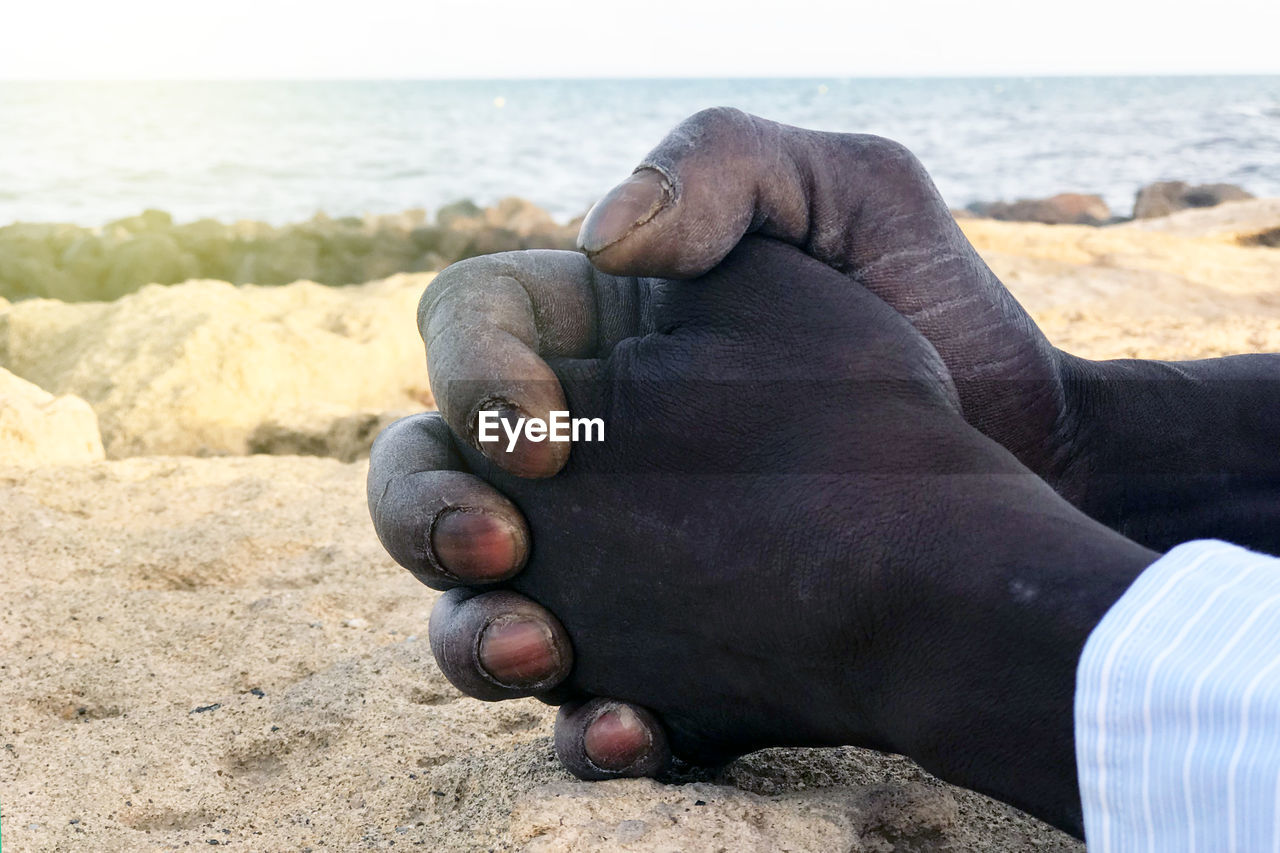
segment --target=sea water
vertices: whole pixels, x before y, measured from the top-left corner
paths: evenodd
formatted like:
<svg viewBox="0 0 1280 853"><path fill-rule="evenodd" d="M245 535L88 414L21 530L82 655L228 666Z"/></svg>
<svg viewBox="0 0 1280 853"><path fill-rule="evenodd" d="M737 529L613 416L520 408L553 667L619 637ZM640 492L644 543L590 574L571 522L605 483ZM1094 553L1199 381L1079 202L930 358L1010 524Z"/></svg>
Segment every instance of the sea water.
<svg viewBox="0 0 1280 853"><path fill-rule="evenodd" d="M1264 77L469 81L40 83L0 81L0 221L66 221L93 226L152 207L170 211L180 222L205 217L289 222L323 211L333 217L436 207L464 197L486 204L508 195L526 196L564 220L580 213L632 167L677 122L705 106L728 105L783 122L826 130L882 134L905 143L925 162L950 205L1070 192L1101 193L1119 216L1129 214L1138 187L1161 179L1237 183L1259 196L1280 196L1280 77Z"/></svg>

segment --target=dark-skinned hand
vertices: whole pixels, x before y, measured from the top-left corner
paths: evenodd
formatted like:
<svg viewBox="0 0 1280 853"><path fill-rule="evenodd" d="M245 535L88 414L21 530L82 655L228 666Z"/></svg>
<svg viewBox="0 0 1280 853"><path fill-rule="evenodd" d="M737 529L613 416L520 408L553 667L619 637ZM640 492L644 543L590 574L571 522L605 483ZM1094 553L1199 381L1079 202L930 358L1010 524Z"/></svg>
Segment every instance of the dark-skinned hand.
<svg viewBox="0 0 1280 853"><path fill-rule="evenodd" d="M409 418L389 427L374 446L369 503L380 538L393 556L429 585L448 588L430 617L432 649L449 680L471 695L492 700L535 694L563 704L556 731L557 754L583 778L657 774L673 754L699 762L718 761L764 746L856 744L907 754L944 779L998 796L1070 831L1081 832L1071 739L1075 664L1089 630L1155 555L1080 513L997 443L970 425L939 351L886 302L828 266L776 241L748 237L711 272L692 283L613 277L594 271L580 254L548 252L490 256L452 266L432 285L424 304L424 336L455 382L469 371L482 405L537 400L606 422L606 442L577 444L554 478L525 478L502 470L453 436L438 414ZM486 366L449 360L449 336L475 332L466 312L483 293L485 324L513 287L525 296L522 310L502 317L486 347L510 351L496 360L501 387ZM518 473L546 463L548 444L525 444L508 460ZM534 359L531 340L553 359Z"/></svg>

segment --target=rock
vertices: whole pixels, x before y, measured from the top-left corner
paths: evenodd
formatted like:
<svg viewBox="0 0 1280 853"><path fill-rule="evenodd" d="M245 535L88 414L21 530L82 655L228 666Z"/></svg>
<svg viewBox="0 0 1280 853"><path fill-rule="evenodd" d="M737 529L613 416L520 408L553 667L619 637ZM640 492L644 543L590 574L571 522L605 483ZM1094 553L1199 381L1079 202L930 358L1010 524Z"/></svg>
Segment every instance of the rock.
<svg viewBox="0 0 1280 853"><path fill-rule="evenodd" d="M62 254L60 261L62 269L75 283L74 287L65 289L47 285L35 295L67 301L84 301L99 298L103 291L101 285L105 269L106 250L100 237L86 232L73 242Z"/></svg>
<svg viewBox="0 0 1280 853"><path fill-rule="evenodd" d="M0 228L0 293L11 298L49 297L70 301L110 300L149 284L170 284L192 279L228 280L232 283L283 284L303 279L334 285L361 283L399 273L435 269L476 254L527 248L574 249L578 221L559 226L547 213L524 199L506 198L487 211L470 202L457 202L440 210L436 225L428 225L426 210L414 209L395 214L333 218L320 214L305 222L278 227L246 220L227 225L209 219L176 226L167 212L152 210L92 230L69 225L18 224Z"/></svg>
<svg viewBox="0 0 1280 853"><path fill-rule="evenodd" d="M1238 186L1229 184L1209 184L1193 186L1179 180L1154 183L1141 188L1136 195L1133 218L1140 219L1163 217L1188 208L1203 208L1215 206L1225 202L1245 200L1255 198L1252 194Z"/></svg>
<svg viewBox="0 0 1280 853"><path fill-rule="evenodd" d="M146 231L129 240L118 243L109 251L100 290L88 297L94 299L113 299L137 289L140 284L170 284L183 281L198 275L199 266L194 257L183 251L169 234Z"/></svg>
<svg viewBox="0 0 1280 853"><path fill-rule="evenodd" d="M16 300L43 294L52 290L67 290L59 270L51 264L36 257L25 256L19 253L7 251L7 247L0 245L0 287L4 293Z"/></svg>
<svg viewBox="0 0 1280 853"><path fill-rule="evenodd" d="M321 241L306 233L292 229L277 239L265 241L246 249L232 277L237 284L250 282L267 285L277 285L300 280L315 281L321 277Z"/></svg>
<svg viewBox="0 0 1280 853"><path fill-rule="evenodd" d="M1002 202L981 202L970 205L968 209L977 216L1006 221L1036 222L1046 224L1066 224L1099 225L1110 221L1112 217L1111 211L1101 196L1072 193L1062 193L1046 199L1024 199L1012 203Z"/></svg>
<svg viewBox="0 0 1280 853"><path fill-rule="evenodd" d="M212 219L203 219L175 227L171 234L185 252L190 253L198 262L200 278L225 279L230 278L240 259L241 247L233 242L228 227Z"/></svg>
<svg viewBox="0 0 1280 853"><path fill-rule="evenodd" d="M58 394L77 394L97 411L107 455L114 458L135 455L245 453L256 429L302 407L327 406L345 416L362 412L413 411L431 403L421 345L415 326L416 304L431 275L400 275L383 281L343 288L301 283L281 287L233 286L224 282L196 281L169 287L150 286L111 303L66 304L47 299L19 302L0 315L0 366ZM363 422L357 418L328 437L329 445L348 455Z"/></svg>
<svg viewBox="0 0 1280 853"><path fill-rule="evenodd" d="M172 216L163 210L149 209L137 216L129 217L112 222L107 225L106 229L122 229L131 233L141 233L147 231L154 231L167 230L173 226Z"/></svg>
<svg viewBox="0 0 1280 853"><path fill-rule="evenodd" d="M96 416L85 400L69 395L56 397L0 367L0 466L63 465L101 460L105 457Z"/></svg>
<svg viewBox="0 0 1280 853"><path fill-rule="evenodd" d="M362 219L362 226L368 231L372 232L391 231L403 233L425 225L428 218L427 210L420 208L412 208L398 213L386 214L369 214Z"/></svg>
<svg viewBox="0 0 1280 853"><path fill-rule="evenodd" d="M436 216L436 224L446 228L450 227L459 219L473 219L482 215L484 210L469 199L463 199L446 205L438 210Z"/></svg>
<svg viewBox="0 0 1280 853"><path fill-rule="evenodd" d="M444 258L462 258L472 240L470 234L460 230L435 226L426 226L414 230L410 235L415 247L424 252L429 252L437 254Z"/></svg>
<svg viewBox="0 0 1280 853"><path fill-rule="evenodd" d="M1276 227L1258 233L1245 236L1240 239L1242 245L1272 248L1280 248L1280 227Z"/></svg>
<svg viewBox="0 0 1280 853"><path fill-rule="evenodd" d="M538 207L528 200L516 197L508 197L501 200L494 206L484 212L484 220L489 226L510 231L521 237L550 233L555 231L558 227L548 212Z"/></svg>
<svg viewBox="0 0 1280 853"><path fill-rule="evenodd" d="M0 228L0 294L19 299L41 294L49 287L65 287L57 262L59 242L55 238L60 226L25 223L16 223Z"/></svg>
<svg viewBox="0 0 1280 853"><path fill-rule="evenodd" d="M500 228L486 228L475 232L462 254L463 259L480 255L518 250L524 248L525 244L515 232Z"/></svg>
<svg viewBox="0 0 1280 853"><path fill-rule="evenodd" d="M384 428L411 412L365 412L349 413L339 407L313 407L275 415L254 429L248 438L248 452L253 454L294 455L331 457L346 462L351 462L368 457L372 442Z"/></svg>
<svg viewBox="0 0 1280 853"><path fill-rule="evenodd" d="M732 838L734 853L824 853L835 851L1011 849L969 844L968 832L957 833L958 808L954 798L944 789L918 784L899 786L836 787L767 797L730 787L700 783L678 786L661 785L648 779L598 783L560 782L542 786L520 798L512 815L512 837L525 853L589 853L603 849L631 853L707 849L708 839Z"/></svg>

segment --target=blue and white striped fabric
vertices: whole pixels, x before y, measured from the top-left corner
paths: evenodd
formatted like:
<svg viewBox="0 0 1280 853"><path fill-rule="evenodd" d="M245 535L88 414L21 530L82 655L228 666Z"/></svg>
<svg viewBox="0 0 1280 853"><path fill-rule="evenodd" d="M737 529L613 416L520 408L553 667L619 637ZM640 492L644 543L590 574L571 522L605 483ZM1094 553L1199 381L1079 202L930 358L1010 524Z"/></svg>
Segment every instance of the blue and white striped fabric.
<svg viewBox="0 0 1280 853"><path fill-rule="evenodd" d="M1147 568L1091 633L1078 666L1075 705L1076 750L1089 853L1158 853L1280 850L1280 560L1221 542L1200 541L1181 545Z"/></svg>

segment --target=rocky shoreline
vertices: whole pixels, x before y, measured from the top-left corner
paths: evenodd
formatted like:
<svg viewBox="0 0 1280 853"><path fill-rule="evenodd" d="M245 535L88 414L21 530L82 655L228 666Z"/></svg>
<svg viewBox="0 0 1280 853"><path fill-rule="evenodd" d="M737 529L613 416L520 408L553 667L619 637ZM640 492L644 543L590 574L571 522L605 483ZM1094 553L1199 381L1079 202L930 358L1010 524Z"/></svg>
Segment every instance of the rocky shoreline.
<svg viewBox="0 0 1280 853"><path fill-rule="evenodd" d="M525 199L509 197L486 209L464 200L448 205L431 216L421 208L395 214L336 219L320 214L305 222L278 227L250 220L227 224L208 219L177 225L165 211L152 210L93 229L67 224L17 223L0 228L0 299L52 298L70 302L113 300L149 284L171 284L194 279L211 279L237 284L279 285L304 280L330 285L361 283L397 274L437 271L456 261L480 254L531 248L573 249L581 217L560 224L547 212ZM976 203L955 212L957 217L1051 224L1104 225L1162 217L1187 209L1200 209L1253 198L1247 191L1229 184L1190 186L1180 181L1146 185L1137 194L1132 218L1114 214L1100 196L1066 192L1049 198Z"/></svg>
<svg viewBox="0 0 1280 853"><path fill-rule="evenodd" d="M1223 203L1253 199L1254 195L1241 187L1229 184L1190 185L1180 181L1163 181L1144 186L1136 193L1132 216L1115 214L1099 194L1063 193L1042 199L1022 199L1012 202L975 202L959 212L960 216L974 216L1005 221L1036 222L1046 224L1107 225L1139 220L1161 218L1184 210L1214 207Z"/></svg>
<svg viewBox="0 0 1280 853"><path fill-rule="evenodd" d="M531 248L573 249L580 220L557 224L549 213L522 199L509 197L486 209L465 200L446 206L431 217L421 208L396 214L336 219L320 214L305 222L277 227L262 222L244 221L228 224L209 219L179 225L164 211L152 210L93 229L68 224L18 223L0 227L0 297L12 300L46 297L70 302L112 300L150 284L171 284L193 279L274 285L303 280L332 285L361 283L403 272L437 271L458 260L480 254Z"/></svg>

